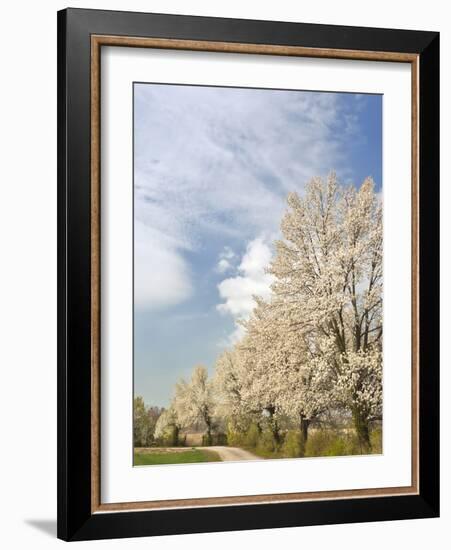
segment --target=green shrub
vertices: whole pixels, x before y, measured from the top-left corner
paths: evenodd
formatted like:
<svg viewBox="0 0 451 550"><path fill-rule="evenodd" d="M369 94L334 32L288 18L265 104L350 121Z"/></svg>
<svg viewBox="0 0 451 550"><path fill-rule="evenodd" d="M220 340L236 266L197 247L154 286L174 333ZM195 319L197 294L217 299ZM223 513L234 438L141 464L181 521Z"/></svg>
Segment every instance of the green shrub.
<svg viewBox="0 0 451 550"><path fill-rule="evenodd" d="M245 435L244 440L244 445L248 447L257 447L259 443L260 439L260 431L257 425L253 423L249 426L249 427Z"/></svg>
<svg viewBox="0 0 451 550"><path fill-rule="evenodd" d="M310 434L307 443L305 456L315 457L326 456L342 456L346 455L359 454L357 446L357 440L354 434L339 432L332 430L323 430L319 429Z"/></svg>
<svg viewBox="0 0 451 550"><path fill-rule="evenodd" d="M300 433L296 430L290 430L285 434L284 441L281 448L281 453L284 457L289 458L293 458L301 456Z"/></svg>
<svg viewBox="0 0 451 550"><path fill-rule="evenodd" d="M307 443L305 456L313 457L330 456L340 456L357 455L362 453L361 447L354 431L347 431L325 430L320 429L310 432ZM382 451L382 430L378 428L371 431L371 444L372 448L371 452L379 455Z"/></svg>
<svg viewBox="0 0 451 550"><path fill-rule="evenodd" d="M260 431L257 425L252 422L247 429L248 430L241 431L235 427L232 423L229 423L227 427L226 439L229 446L246 447L250 447L255 448L258 443L260 435Z"/></svg>
<svg viewBox="0 0 451 550"><path fill-rule="evenodd" d="M381 427L377 427L372 430L370 434L370 440L372 449L372 453L377 454L382 454L383 450L382 441L382 429Z"/></svg>
<svg viewBox="0 0 451 550"><path fill-rule="evenodd" d="M182 447L185 443L186 436L179 437L179 430L173 426L167 426L165 430L163 435L157 440L157 445L167 447L172 447L182 445Z"/></svg>
<svg viewBox="0 0 451 550"><path fill-rule="evenodd" d="M336 435L331 437L325 449L325 456L342 456L346 455L353 454L353 443L348 436L342 436Z"/></svg>
<svg viewBox="0 0 451 550"><path fill-rule="evenodd" d="M245 434L236 429L230 421L227 426L227 431L226 436L228 445L233 446L245 446Z"/></svg>
<svg viewBox="0 0 451 550"><path fill-rule="evenodd" d="M259 435L258 440L256 445L256 449L263 454L267 453L271 453L277 450L277 446L272 433L269 431L264 431Z"/></svg>
<svg viewBox="0 0 451 550"><path fill-rule="evenodd" d="M321 456L325 456L326 449L330 446L331 441L330 432L325 430L318 430L314 431L310 430L309 436L306 445L305 452L305 456L310 457Z"/></svg>

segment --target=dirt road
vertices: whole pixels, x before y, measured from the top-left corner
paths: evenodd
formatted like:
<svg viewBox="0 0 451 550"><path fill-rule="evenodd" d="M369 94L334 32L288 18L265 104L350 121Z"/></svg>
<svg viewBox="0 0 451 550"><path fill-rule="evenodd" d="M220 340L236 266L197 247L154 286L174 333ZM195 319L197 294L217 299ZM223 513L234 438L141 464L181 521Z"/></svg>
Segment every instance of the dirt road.
<svg viewBox="0 0 451 550"><path fill-rule="evenodd" d="M232 461L255 460L260 460L260 457L257 456L248 451L236 447L220 446L210 446L208 447L199 447L202 449L211 450L217 453L220 457L222 461Z"/></svg>

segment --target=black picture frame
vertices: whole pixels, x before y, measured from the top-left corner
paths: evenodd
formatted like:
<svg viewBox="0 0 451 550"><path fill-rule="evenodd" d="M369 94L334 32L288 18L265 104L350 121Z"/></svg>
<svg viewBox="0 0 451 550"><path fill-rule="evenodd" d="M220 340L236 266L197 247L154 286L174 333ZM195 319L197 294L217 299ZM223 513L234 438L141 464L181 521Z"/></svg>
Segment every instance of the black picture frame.
<svg viewBox="0 0 451 550"><path fill-rule="evenodd" d="M429 32L185 16L78 9L58 11L58 537L65 540L79 540L239 530L325 524L437 517L439 513L439 33ZM194 508L92 513L91 504L91 232L90 224L91 132L90 103L91 61L91 37L95 35L107 35L294 46L340 50L413 53L419 56L419 327L419 495L408 495Z"/></svg>

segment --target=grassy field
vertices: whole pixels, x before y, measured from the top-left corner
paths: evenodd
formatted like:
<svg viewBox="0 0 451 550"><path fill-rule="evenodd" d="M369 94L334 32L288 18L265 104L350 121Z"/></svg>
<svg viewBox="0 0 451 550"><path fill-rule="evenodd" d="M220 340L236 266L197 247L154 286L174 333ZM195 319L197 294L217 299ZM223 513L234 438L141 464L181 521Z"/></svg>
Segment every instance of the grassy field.
<svg viewBox="0 0 451 550"><path fill-rule="evenodd" d="M173 464L193 463L210 462L216 462L221 460L218 454L213 451L201 449L180 449L175 450L157 450L153 451L147 450L134 453L134 466Z"/></svg>

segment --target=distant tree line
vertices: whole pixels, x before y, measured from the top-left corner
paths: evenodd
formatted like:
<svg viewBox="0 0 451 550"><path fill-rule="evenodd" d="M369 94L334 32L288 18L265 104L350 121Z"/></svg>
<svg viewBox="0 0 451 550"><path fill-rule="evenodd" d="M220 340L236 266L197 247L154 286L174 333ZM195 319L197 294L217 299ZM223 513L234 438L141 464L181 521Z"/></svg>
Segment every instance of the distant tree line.
<svg viewBox="0 0 451 550"><path fill-rule="evenodd" d="M156 424L164 409L153 406L150 407L146 406L142 397L140 395L134 399L134 423L133 427L134 445L136 447L149 447L156 444L154 433Z"/></svg>

